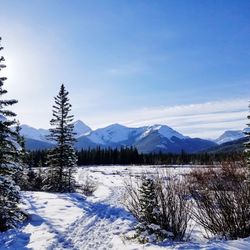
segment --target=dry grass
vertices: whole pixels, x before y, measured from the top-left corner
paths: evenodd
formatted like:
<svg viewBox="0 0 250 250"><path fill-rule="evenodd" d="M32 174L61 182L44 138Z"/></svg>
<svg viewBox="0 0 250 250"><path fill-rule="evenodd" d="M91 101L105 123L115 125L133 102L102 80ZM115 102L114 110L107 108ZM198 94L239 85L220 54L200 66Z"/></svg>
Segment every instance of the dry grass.
<svg viewBox="0 0 250 250"><path fill-rule="evenodd" d="M250 187L247 181L248 171L244 164L245 163L224 163L220 169L196 170L191 173L189 177L189 187L194 199L194 204L197 209L193 209L193 218L208 231L214 235L220 236L226 239L233 239L242 238L250 236Z"/></svg>

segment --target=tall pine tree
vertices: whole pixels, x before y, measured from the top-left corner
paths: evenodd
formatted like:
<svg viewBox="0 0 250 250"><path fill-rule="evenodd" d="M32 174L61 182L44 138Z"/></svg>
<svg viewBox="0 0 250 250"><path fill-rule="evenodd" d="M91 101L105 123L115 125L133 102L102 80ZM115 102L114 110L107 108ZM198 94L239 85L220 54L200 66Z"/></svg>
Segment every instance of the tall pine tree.
<svg viewBox="0 0 250 250"><path fill-rule="evenodd" d="M77 160L76 154L74 149L74 145L75 139L73 130L74 126L72 122L73 120L73 115L70 115L71 107L68 96L69 93L65 90L65 86L62 84L59 93L55 98L55 104L53 107L53 117L50 123L53 128L50 129L50 134L49 138L56 143L56 147L50 151L47 162L48 166L48 171L46 179L45 178L43 189L46 190L56 192L70 192L74 191L75 185L75 181L73 175Z"/></svg>
<svg viewBox="0 0 250 250"><path fill-rule="evenodd" d="M18 100L7 100L3 99L3 95L7 93L7 90L3 89L4 81L8 78L0 76L0 231L15 227L18 222L22 221L25 217L23 212L19 209L18 204L20 200L20 193L19 188L16 184L14 180L15 174L20 171L21 167L18 160L19 151L19 147L17 139L18 137L18 132L10 128L17 123L14 118L17 115L6 107L16 104ZM6 67L4 63L5 59L2 55L0 58L0 71ZM0 45L0 52L3 48ZM1 37L0 40L1 43Z"/></svg>

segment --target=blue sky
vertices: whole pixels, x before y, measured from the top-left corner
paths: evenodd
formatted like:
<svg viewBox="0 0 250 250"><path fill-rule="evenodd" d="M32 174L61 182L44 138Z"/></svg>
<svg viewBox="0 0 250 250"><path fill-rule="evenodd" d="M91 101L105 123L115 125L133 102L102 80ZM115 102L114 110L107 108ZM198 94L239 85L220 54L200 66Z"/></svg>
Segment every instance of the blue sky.
<svg viewBox="0 0 250 250"><path fill-rule="evenodd" d="M64 83L69 91L75 117L95 128L117 122L132 126L148 125L156 122L169 125L187 135L204 137L215 137L226 129L242 129L246 121L247 107L250 94L250 53L249 49L250 39L250 2L246 0L231 1L189 0L164 1L138 0L111 1L57 0L25 0L19 1L1 0L0 33L3 39L7 68L4 73L9 79L6 85L11 97L16 97L20 102L15 108L21 122L37 127L48 127L51 116L51 107L53 103L53 97L57 94L60 84Z"/></svg>

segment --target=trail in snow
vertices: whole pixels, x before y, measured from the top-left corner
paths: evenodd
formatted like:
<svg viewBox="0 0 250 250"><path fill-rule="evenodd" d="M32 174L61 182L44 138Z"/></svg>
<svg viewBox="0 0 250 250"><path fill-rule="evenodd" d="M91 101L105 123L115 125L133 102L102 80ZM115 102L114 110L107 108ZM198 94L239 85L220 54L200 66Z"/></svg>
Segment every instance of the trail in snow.
<svg viewBox="0 0 250 250"><path fill-rule="evenodd" d="M114 238L117 238L118 236L127 232L131 229L131 225L136 221L133 216L121 206L120 201L123 191L123 187L110 187L103 185L99 188L107 189L104 191L110 194L102 200L92 201L85 200L83 203L79 203L79 206L85 211L84 215L72 224L70 226L63 237L58 238L57 241L52 244L49 249L64 249L85 250L93 249L97 250L118 249L113 243Z"/></svg>
<svg viewBox="0 0 250 250"><path fill-rule="evenodd" d="M0 234L0 250L13 249L19 250L28 249L44 250L53 243L56 238L64 232L66 228L76 220L82 213L82 209L76 206L74 200L79 195L75 194L60 194L41 192L23 192L23 198L25 203L24 205L29 216L28 221L19 229L8 230L7 232Z"/></svg>

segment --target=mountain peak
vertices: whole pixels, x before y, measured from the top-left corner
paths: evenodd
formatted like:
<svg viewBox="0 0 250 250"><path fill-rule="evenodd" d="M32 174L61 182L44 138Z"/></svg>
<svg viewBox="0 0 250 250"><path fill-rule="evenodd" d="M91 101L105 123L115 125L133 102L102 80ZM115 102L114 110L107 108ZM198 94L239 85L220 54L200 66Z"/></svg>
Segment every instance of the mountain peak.
<svg viewBox="0 0 250 250"><path fill-rule="evenodd" d="M189 137L185 136L166 125L159 124L155 124L157 125L148 126L146 130L143 135L143 136L147 136L150 133L154 132L158 132L161 136L171 140L172 137L176 137L180 139L185 139Z"/></svg>
<svg viewBox="0 0 250 250"><path fill-rule="evenodd" d="M81 136L88 133L92 131L90 127L85 124L85 123L80 120L78 120L74 122L74 132L75 132L77 137Z"/></svg>
<svg viewBox="0 0 250 250"><path fill-rule="evenodd" d="M127 127L118 123L114 123L114 124L109 125L105 128L108 129L127 129Z"/></svg>
<svg viewBox="0 0 250 250"><path fill-rule="evenodd" d="M109 143L116 143L127 140L131 129L123 125L116 123L103 128L100 128L96 130L91 133L89 138L95 143L98 143L103 145Z"/></svg>
<svg viewBox="0 0 250 250"><path fill-rule="evenodd" d="M82 125L86 126L86 124L80 120L76 120L74 123L74 125Z"/></svg>
<svg viewBox="0 0 250 250"><path fill-rule="evenodd" d="M215 141L217 144L220 144L232 141L245 137L245 135L243 131L239 130L227 130L229 131L225 131L222 135L218 137Z"/></svg>

